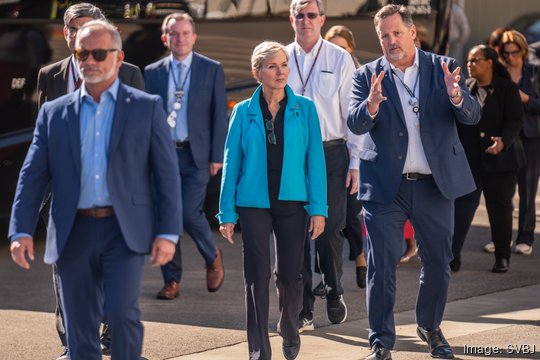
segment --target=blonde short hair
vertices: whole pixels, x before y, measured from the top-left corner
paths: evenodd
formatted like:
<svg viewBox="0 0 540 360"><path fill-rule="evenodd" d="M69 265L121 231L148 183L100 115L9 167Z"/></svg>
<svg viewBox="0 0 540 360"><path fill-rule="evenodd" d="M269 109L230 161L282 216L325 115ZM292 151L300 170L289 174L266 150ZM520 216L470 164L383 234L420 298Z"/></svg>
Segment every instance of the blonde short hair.
<svg viewBox="0 0 540 360"><path fill-rule="evenodd" d="M264 62L268 59L273 57L280 52L284 53L288 60L288 54L284 45L278 42L272 41L265 41L256 46L251 57L251 62L252 70L260 70Z"/></svg>

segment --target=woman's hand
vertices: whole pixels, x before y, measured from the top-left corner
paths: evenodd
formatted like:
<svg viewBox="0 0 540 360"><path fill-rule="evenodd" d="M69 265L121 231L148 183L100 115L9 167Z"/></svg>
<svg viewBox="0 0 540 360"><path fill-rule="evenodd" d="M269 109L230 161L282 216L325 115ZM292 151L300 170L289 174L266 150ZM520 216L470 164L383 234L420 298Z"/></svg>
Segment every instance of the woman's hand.
<svg viewBox="0 0 540 360"><path fill-rule="evenodd" d="M314 240L324 231L325 223L325 216L315 215L310 218L310 222L308 231L312 234L311 235L312 240Z"/></svg>
<svg viewBox="0 0 540 360"><path fill-rule="evenodd" d="M232 238L232 237L234 233L234 228L235 224L231 223L224 223L220 225L219 230L223 237L231 244L235 243L234 242Z"/></svg>
<svg viewBox="0 0 540 360"><path fill-rule="evenodd" d="M529 95L528 95L524 92L521 90L519 90L519 92L521 100L522 103L527 104L529 101Z"/></svg>
<svg viewBox="0 0 540 360"><path fill-rule="evenodd" d="M488 153L494 155L496 155L500 153L504 148L504 144L501 137L491 137L491 139L493 142L493 144L485 150L487 154Z"/></svg>

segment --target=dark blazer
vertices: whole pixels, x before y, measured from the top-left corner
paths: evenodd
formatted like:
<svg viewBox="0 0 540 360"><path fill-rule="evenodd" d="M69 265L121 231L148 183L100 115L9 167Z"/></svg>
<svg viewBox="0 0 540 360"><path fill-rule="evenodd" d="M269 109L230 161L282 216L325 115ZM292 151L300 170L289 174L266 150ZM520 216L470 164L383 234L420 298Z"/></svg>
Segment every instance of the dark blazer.
<svg viewBox="0 0 540 360"><path fill-rule="evenodd" d="M481 170L488 172L500 172L516 170L525 163L525 157L523 147L519 136L522 126L523 109L518 90L517 85L510 80L499 76L495 74L483 106L481 120L477 125L469 126L458 124L458 132L471 168L475 175ZM498 155L491 155L484 151L493 144L491 136L501 137L505 147ZM479 87L476 79L470 78L466 83L472 95L476 97Z"/></svg>
<svg viewBox="0 0 540 360"><path fill-rule="evenodd" d="M220 63L194 52L191 68L191 75L188 105L188 136L195 164L200 169L208 168L210 163L222 163L224 147L227 131L227 99L226 95L223 69ZM167 57L145 67L144 74L146 91L152 94L160 95L164 103L164 108L167 113L168 85L171 57Z"/></svg>
<svg viewBox="0 0 540 360"><path fill-rule="evenodd" d="M67 89L69 76L71 56L57 62L41 68L38 74L38 109L42 106L44 102L53 100L67 93ZM141 90L144 90L144 82L142 74L139 68L136 66L127 62L123 62L119 70L118 77L122 83Z"/></svg>
<svg viewBox="0 0 540 360"><path fill-rule="evenodd" d="M133 252L148 253L155 234L181 234L181 198L177 159L167 123L161 99L120 83L109 145L107 183L115 213L127 245ZM10 220L9 236L19 233L33 234L38 218L38 211L49 181L52 189L51 216L49 220L45 256L45 263L54 263L59 258L74 223L80 191L81 153L79 118L80 89L43 105L38 115L33 140L21 170Z"/></svg>
<svg viewBox="0 0 540 360"><path fill-rule="evenodd" d="M539 94L540 88L540 66L531 65L526 61L523 67L523 73L522 78L518 85L519 89L526 93L529 97L528 103L524 105L524 112L522 133L525 138L540 138L540 98Z"/></svg>
<svg viewBox="0 0 540 360"><path fill-rule="evenodd" d="M353 89L349 109L348 126L354 134L363 134L360 149L359 196L361 200L370 201L386 204L392 202L399 189L402 179L402 173L407 153L408 138L403 111L390 64L385 58L382 57L357 69L353 77ZM459 82L464 96L461 109L452 105L446 89L441 62L446 62L451 72L458 66L453 59L418 50L420 78L419 91L421 138L427 160L432 171L433 177L442 195L448 199L454 199L475 190L475 186L464 151L459 139L455 123L474 124L480 120L480 107L477 101L470 95L463 79ZM377 115L373 120L369 115L367 109L367 101L373 73L379 74L382 70L386 72L382 83L382 91L387 100L381 103Z"/></svg>

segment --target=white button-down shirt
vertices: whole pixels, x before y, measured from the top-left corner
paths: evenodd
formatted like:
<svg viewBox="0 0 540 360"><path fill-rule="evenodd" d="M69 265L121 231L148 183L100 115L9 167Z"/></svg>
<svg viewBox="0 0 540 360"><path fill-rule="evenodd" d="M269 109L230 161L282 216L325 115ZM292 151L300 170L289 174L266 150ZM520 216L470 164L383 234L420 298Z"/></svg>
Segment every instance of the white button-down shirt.
<svg viewBox="0 0 540 360"><path fill-rule="evenodd" d="M359 147L360 137L354 134L348 129L347 122L348 109L352 88L352 77L355 70L354 63L349 53L329 42L320 38L310 52L306 53L296 41L286 46L289 54L289 71L288 84L296 94L302 94L303 86L298 70L299 67L305 86L305 95L314 101L319 118L323 141L342 139L346 140L350 153L349 169L359 169ZM311 76L307 79L318 52L322 43L322 48L313 68ZM298 62L298 68L295 59L295 55Z"/></svg>
<svg viewBox="0 0 540 360"><path fill-rule="evenodd" d="M418 50L416 50L414 63L403 72L391 64L392 72L402 107L408 134L408 143L407 154L403 170L403 173L410 173L412 172L426 174L431 174L432 172L428 163L423 147L420 135L420 119L418 115L413 112L413 107L409 102L411 97L401 81L403 81L412 92L413 88L415 96L419 103L419 90L420 86ZM414 85L417 80L419 82L414 90Z"/></svg>

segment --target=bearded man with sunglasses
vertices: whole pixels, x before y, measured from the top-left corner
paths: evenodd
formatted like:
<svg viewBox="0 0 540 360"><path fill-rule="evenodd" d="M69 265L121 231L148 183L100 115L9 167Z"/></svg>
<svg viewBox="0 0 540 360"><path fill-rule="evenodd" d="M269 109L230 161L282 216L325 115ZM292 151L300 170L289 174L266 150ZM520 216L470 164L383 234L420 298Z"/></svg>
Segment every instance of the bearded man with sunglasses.
<svg viewBox="0 0 540 360"><path fill-rule="evenodd" d="M295 33L295 41L287 46L290 68L288 83L295 93L309 97L314 101L318 113L325 153L327 181L328 216L324 231L315 241L316 257L325 287L327 316L329 321L335 324L342 323L347 318L347 308L343 298L343 289L341 284L343 247L344 239L342 231L345 227L347 190L354 195L358 189L358 149L359 137L353 134L347 127L347 115L352 83L352 77L355 67L351 56L347 51L321 38L321 30L326 18L322 0L292 0L290 7L290 21ZM303 310L300 315L299 330L314 330L313 320L314 298L312 290L312 278L310 248L310 241L306 241L303 272L304 284Z"/></svg>
<svg viewBox="0 0 540 360"><path fill-rule="evenodd" d="M43 105L39 113L33 140L21 171L12 211L9 234L13 262L26 269L30 267L28 260L34 260L32 233L35 229L40 205L47 187L51 183L51 209L44 260L56 264L61 284L70 359L102 359L99 339L99 328L103 313L103 303L114 338L111 347L112 359L139 359L142 351L143 328L140 318L139 298L145 254L150 253L153 266L162 265L172 259L181 229L178 219L181 215L178 168L161 99L121 83L118 79L118 72L124 57L120 35L115 27L105 21L95 20L84 24L77 34L75 53L82 82L80 89Z"/></svg>
<svg viewBox="0 0 540 360"><path fill-rule="evenodd" d="M78 67L75 56L71 55L64 59L41 68L38 74L38 106L41 107L45 101L50 101L75 90L80 87L82 80L78 74ZM71 54L75 52L75 42L78 29L91 20L106 20L99 8L89 3L79 3L71 6L64 12L64 23L63 34ZM57 360L69 360L67 345L63 306L60 294L61 290L56 267L53 263L53 282L55 290L56 304L56 328L64 350ZM127 85L143 90L144 82L140 69L136 66L126 62L122 62L118 75L121 82ZM105 320L101 338L103 354L108 354L110 350L111 335ZM50 194L42 206L41 215L47 224L50 204Z"/></svg>

